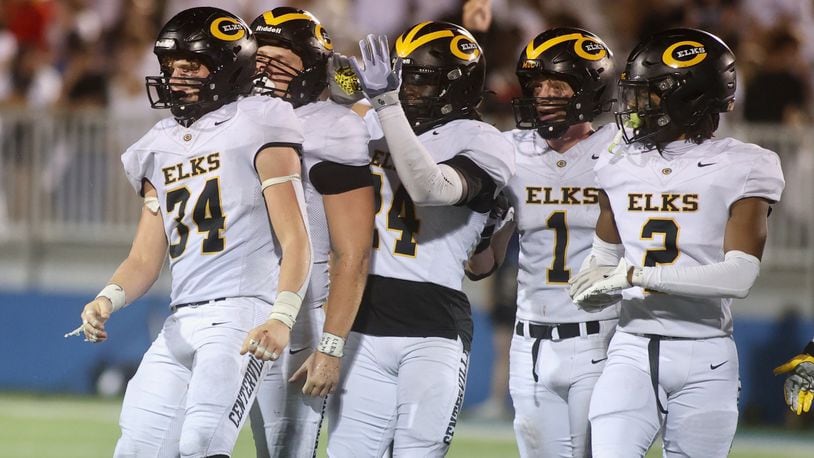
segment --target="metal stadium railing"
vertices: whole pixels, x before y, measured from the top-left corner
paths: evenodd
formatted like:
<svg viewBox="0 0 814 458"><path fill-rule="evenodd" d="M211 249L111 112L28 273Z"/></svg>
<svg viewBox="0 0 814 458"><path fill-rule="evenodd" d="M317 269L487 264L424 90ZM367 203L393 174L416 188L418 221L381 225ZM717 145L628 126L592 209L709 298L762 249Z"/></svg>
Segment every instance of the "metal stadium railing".
<svg viewBox="0 0 814 458"><path fill-rule="evenodd" d="M119 118L103 111L63 113L21 112L0 112L0 243L128 244L134 232L141 202L125 179L119 158L122 151L155 123L156 117ZM728 126L722 133L775 150L781 156L787 181L783 201L775 207L770 220L770 233L763 265L768 268L804 268L814 271L814 132L810 127L791 128L737 124Z"/></svg>

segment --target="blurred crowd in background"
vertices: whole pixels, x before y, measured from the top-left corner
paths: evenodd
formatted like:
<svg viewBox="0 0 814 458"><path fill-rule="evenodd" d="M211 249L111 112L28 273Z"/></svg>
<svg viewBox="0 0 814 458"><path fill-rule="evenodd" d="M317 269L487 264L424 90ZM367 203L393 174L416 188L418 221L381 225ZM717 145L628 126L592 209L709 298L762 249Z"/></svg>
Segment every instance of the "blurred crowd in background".
<svg viewBox="0 0 814 458"><path fill-rule="evenodd" d="M56 241L75 240L63 234L79 234L77 240L97 240L116 234L119 227L133 228L129 215L138 203L122 177L118 155L148 127L127 121L168 115L149 108L143 77L160 73L152 50L156 35L164 22L183 9L211 5L229 10L250 22L263 11L285 4L314 12L329 32L337 51L350 55L358 54L358 41L368 33L386 33L392 41L408 26L426 20L445 20L467 26L475 33L484 49L488 72L487 87L491 93L482 107L487 119L502 129L514 128L510 100L520 94L514 73L519 53L531 38L556 25L586 28L602 37L614 52L619 73L630 50L649 33L672 27L697 27L720 36L733 50L737 58L739 83L735 114L725 116L723 121L808 126L814 117L811 95L814 79L814 0L469 0L491 4L491 24L467 24L462 15L464 0L100 0L0 0L0 178L0 242L9 232L6 221L29 223L18 226L24 237L40 237L46 222L55 221ZM514 319L516 244L510 250L506 267L480 287L482 297L472 300L489 308L495 360L488 398L476 415L488 418L508 418L506 398L507 353ZM785 221L782 210L774 217L775 229L784 229L784 244L795 251L810 250L814 220L811 203L814 154L791 154L814 147L791 135L781 141L754 140L782 155L788 189L804 190L784 196ZM790 338L801 317L787 314L778 323L772 342L784 342L791 348L767 344L781 355L776 358L760 355L766 366L754 366L762 389L770 373L769 361L792 354L802 340ZM767 407L747 402L746 418L762 416L757 410L783 412L782 402L766 396ZM102 113L112 126L94 121L82 122L76 111ZM70 122L54 123L36 113L62 114L71 110ZM98 233L70 223L100 222ZM770 379L772 392L779 393L782 380Z"/></svg>
<svg viewBox="0 0 814 458"><path fill-rule="evenodd" d="M144 92L144 76L158 73L157 61L152 54L153 41L163 22L182 9L216 3L250 21L265 10L285 4L309 10L317 15L332 35L338 51L354 55L357 41L367 33L386 33L393 39L410 24L429 19L442 19L460 23L463 0L314 0L281 2L265 0L206 1L202 0L1 0L0 5L0 104L7 107L26 107L35 109L108 107L114 115L132 115L150 110ZM806 123L812 117L811 93L814 51L814 1L795 0L492 0L493 20L489 31L481 35L489 70L488 88L495 93L484 107L487 115L510 114L509 102L518 92L513 71L521 48L531 37L552 26L579 26L598 33L613 49L620 68L635 43L650 32L676 26L697 27L717 34L727 42L738 57L739 83L738 112L744 121L792 124Z"/></svg>

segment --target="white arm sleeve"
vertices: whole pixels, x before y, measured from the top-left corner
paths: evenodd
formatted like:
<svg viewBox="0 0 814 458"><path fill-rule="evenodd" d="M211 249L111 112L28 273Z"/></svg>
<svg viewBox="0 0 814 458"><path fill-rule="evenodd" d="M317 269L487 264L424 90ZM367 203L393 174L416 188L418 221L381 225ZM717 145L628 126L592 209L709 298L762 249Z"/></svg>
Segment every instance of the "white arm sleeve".
<svg viewBox="0 0 814 458"><path fill-rule="evenodd" d="M413 131L400 105L390 105L377 111L394 165L401 181L414 203L419 206L434 206L453 205L459 203L463 197L464 192L463 179L455 169L445 164L437 164L419 140Z"/></svg>
<svg viewBox="0 0 814 458"><path fill-rule="evenodd" d="M580 270L586 269L591 262L592 257L596 266L617 266L625 251L623 244L614 244L606 242L594 233L593 242L590 254L584 259Z"/></svg>
<svg viewBox="0 0 814 458"><path fill-rule="evenodd" d="M667 293L687 296L706 297L745 298L759 275L760 267L760 259L741 251L733 250L726 253L723 262L705 265L687 267L667 266L643 267L640 272L634 272L633 279L633 285Z"/></svg>

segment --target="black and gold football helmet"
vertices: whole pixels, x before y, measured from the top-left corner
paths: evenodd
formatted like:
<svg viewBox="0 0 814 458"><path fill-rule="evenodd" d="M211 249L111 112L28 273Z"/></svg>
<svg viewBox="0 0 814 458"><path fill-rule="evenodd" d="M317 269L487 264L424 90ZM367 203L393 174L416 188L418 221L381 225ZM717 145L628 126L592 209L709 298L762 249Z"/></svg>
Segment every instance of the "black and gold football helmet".
<svg viewBox="0 0 814 458"><path fill-rule="evenodd" d="M146 76L147 93L152 108L161 109L169 108L179 123L187 126L205 114L235 100L240 96L250 93L255 69L254 57L256 49L256 42L249 28L241 18L224 10L211 7L200 7L184 10L169 20L161 30L155 43L154 51L161 65L161 76ZM206 78L173 77L170 83L173 70L171 66L172 60L178 58L199 60L211 71ZM179 87L194 88L198 99L191 103L184 91L178 91Z"/></svg>
<svg viewBox="0 0 814 458"><path fill-rule="evenodd" d="M454 119L465 118L480 118L476 108L482 100L485 75L485 61L482 50L470 32L460 26L446 22L428 21L410 27L395 40L392 57L402 59L402 84L399 96L404 112L417 133Z"/></svg>
<svg viewBox="0 0 814 458"><path fill-rule="evenodd" d="M258 63L265 66L265 70L257 74L255 82L256 93L284 98L296 107L315 101L327 86L327 62L333 52L333 45L327 32L316 17L307 11L290 7L279 7L263 13L252 22L251 26L260 47L267 45L277 46L291 50L303 61L303 70L299 70L288 65L279 59L258 54ZM287 82L287 88L283 90L276 87L274 83Z"/></svg>
<svg viewBox="0 0 814 458"><path fill-rule="evenodd" d="M548 30L533 38L522 51L517 64L516 73L524 96L512 100L517 128L523 129L537 129L541 136L548 139L559 137L573 124L590 121L604 111L609 111L612 102L602 98L613 78L613 53L597 35L581 29L561 27ZM575 93L570 97L535 97L534 86L543 79L554 79L566 82Z"/></svg>
<svg viewBox="0 0 814 458"><path fill-rule="evenodd" d="M617 124L624 130L624 138L627 143L638 142L659 145L675 140L684 135L697 142L709 137L717 127L719 113L731 111L734 106L736 83L735 56L726 44L716 36L701 30L679 28L657 33L637 45L630 54L619 80L619 109L616 113ZM702 123L710 124L700 133L694 133Z"/></svg>

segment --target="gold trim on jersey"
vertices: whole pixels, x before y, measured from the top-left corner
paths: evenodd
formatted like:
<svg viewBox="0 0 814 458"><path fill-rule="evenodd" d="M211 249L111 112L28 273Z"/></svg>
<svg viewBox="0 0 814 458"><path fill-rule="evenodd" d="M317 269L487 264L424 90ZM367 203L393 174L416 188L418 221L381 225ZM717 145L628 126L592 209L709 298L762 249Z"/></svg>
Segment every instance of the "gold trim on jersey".
<svg viewBox="0 0 814 458"><path fill-rule="evenodd" d="M546 220L546 227L552 230L554 234L554 242L552 245L552 261L550 265L546 270L546 283L556 285L568 284L571 274L571 270L568 266L567 260L568 256L568 247L570 243L570 232L568 226L567 210L557 210L552 212ZM562 271L556 270L558 245L558 236L561 229L564 233L565 242L562 248ZM562 228L555 227L551 225L551 220L558 214L563 214ZM552 272L564 272L566 277L564 281L552 281L551 276Z"/></svg>
<svg viewBox="0 0 814 458"><path fill-rule="evenodd" d="M658 217L656 218L649 218L641 225L640 236L640 240L654 240L653 234L663 234L662 244L663 248L655 249L646 249L643 255L642 262L642 266L648 266L647 261L648 256L651 252L658 253L669 253L673 250L668 249L667 243L669 234L664 231L651 231L652 236L646 237L644 234L645 226L654 221L660 221L671 222L676 229L676 233L674 242L675 248L675 255L671 262L662 262L654 261L654 265L652 267L659 265L674 265L682 254L680 249L679 242L681 227L674 218L668 218Z"/></svg>
<svg viewBox="0 0 814 458"><path fill-rule="evenodd" d="M215 180L217 184L216 185L218 201L218 207L221 213L220 217L223 219L222 223L217 230L217 239L222 241L222 248L218 250L208 251L204 251L204 247L209 236L205 236L202 241L200 248L201 255L212 255L225 251L227 241L224 232L226 228L227 215L225 214L221 194L221 190L220 175L212 178L208 178L204 184L204 191L206 186L210 181ZM210 199L206 199L204 211L204 219L214 219L211 210ZM200 226L196 221L196 231L200 234L209 233L209 230L204 230L202 231ZM203 195L203 191L199 196L195 206L197 207L198 202ZM194 207L193 210L193 222L195 222L194 215Z"/></svg>
<svg viewBox="0 0 814 458"><path fill-rule="evenodd" d="M574 41L574 52L581 58L592 61L597 61L607 56L607 51L602 43L594 38L577 33L572 33L552 38L534 47L534 39L529 42L525 51L526 60L535 60L545 51L559 44L571 41ZM586 50L582 46L586 41L592 42L598 51L592 49Z"/></svg>
<svg viewBox="0 0 814 458"><path fill-rule="evenodd" d="M210 25L210 33L214 37L224 41L238 41L246 35L246 30L240 22L234 18L228 17L221 17L214 20ZM229 24L222 25L224 22Z"/></svg>
<svg viewBox="0 0 814 458"><path fill-rule="evenodd" d="M165 192L165 205L166 211L165 215L172 218L176 223L168 236L168 255L172 261L182 256L186 250L189 237L189 227L183 221L186 215L186 207L188 202L192 196L188 186L183 185L174 188ZM171 207L170 200L170 196L175 194L182 190L186 191L186 198L176 200L174 199ZM177 243L173 243L172 236L175 233L179 234ZM175 249L180 251L173 255L173 247L179 247Z"/></svg>

